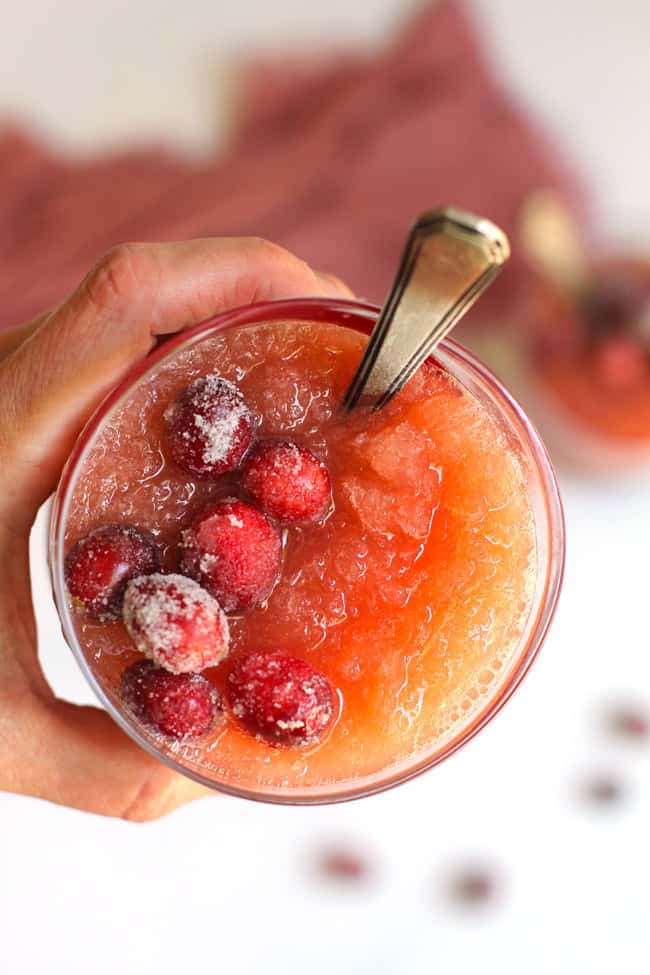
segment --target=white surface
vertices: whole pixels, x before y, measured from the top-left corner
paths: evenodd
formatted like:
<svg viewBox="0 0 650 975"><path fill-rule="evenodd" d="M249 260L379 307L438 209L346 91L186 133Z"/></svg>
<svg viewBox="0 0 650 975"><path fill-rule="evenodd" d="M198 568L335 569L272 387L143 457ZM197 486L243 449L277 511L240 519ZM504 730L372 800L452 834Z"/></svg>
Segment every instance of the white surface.
<svg viewBox="0 0 650 975"><path fill-rule="evenodd" d="M647 747L610 743L599 730L599 708L614 697L648 702L650 683L646 597L650 546L649 482L603 487L564 480L570 548L564 597L551 637L530 676L499 718L471 745L439 770L384 796L339 807L301 810L273 808L218 798L203 801L158 824L139 826L100 819L27 799L1 796L0 971L162 975L208 971L287 973L499 975L587 975L650 968L648 923L650 757ZM283 39L377 36L409 4L396 0L331 0L324 6L299 0L173 3L159 0L94 5L75 0L26 0L21 4L0 2L0 108L27 112L70 144L85 145L136 134L177 136L198 147L209 142L217 97L212 74L236 48ZM479 7L514 79L553 119L578 156L590 163L609 227L638 231L647 212L648 125L637 124L650 100L646 49L650 26L648 0L568 0L553 12L532 0L480 0ZM60 692L88 701L89 695L58 633L43 562L43 523L34 538L35 584L47 670ZM310 859L323 841L346 838L373 854L378 874L366 893L324 887L310 873ZM444 899L445 873L458 863L477 860L495 864L505 879L501 899L483 912L453 910ZM586 809L576 796L581 776L613 764L631 787L628 802L609 810Z"/></svg>

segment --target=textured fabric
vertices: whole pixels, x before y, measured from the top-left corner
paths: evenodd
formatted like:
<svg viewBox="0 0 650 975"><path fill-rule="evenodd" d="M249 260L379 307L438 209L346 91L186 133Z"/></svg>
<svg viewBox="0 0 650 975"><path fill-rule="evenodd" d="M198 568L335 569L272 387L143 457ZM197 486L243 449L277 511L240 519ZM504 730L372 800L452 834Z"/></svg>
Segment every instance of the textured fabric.
<svg viewBox="0 0 650 975"><path fill-rule="evenodd" d="M360 296L381 302L392 277L408 227L419 211L443 204L458 205L490 217L512 233L520 204L531 189L552 186L562 189L569 200L579 200L575 179L545 136L503 93L484 57L478 37L461 4L445 0L430 5L379 53L260 61L243 70L242 113L228 150L217 158L196 162L164 149L138 150L85 161L58 157L17 129L0 130L0 327L20 323L60 300L104 250L123 239L160 240L215 234L253 234L275 239L322 269L342 275ZM528 271L517 253L479 312L507 318L526 285Z"/></svg>

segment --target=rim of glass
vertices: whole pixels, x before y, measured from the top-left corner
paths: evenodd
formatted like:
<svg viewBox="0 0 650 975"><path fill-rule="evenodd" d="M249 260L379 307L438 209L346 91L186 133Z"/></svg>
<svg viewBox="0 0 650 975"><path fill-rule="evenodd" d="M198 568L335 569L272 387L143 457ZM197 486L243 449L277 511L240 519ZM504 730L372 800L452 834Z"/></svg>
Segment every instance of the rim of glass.
<svg viewBox="0 0 650 975"><path fill-rule="evenodd" d="M101 402L80 433L63 470L54 499L49 525L49 565L54 599L66 641L97 698L120 728L150 755L172 769L213 790L241 798L286 805L314 805L342 802L377 794L418 776L444 761L469 742L500 711L526 676L544 641L554 615L562 585L565 555L565 524L559 489L551 460L537 430L517 401L482 362L449 338L435 352L442 354L446 368L455 376L454 365L467 370L482 384L506 426L528 450L544 505L544 524L546 539L546 563L536 568L546 574L535 618L527 626L528 640L523 639L503 683L484 707L443 746L427 756L415 756L412 765L374 774L371 781L344 782L338 790L336 786L308 787L304 791L238 787L209 778L161 751L116 707L95 676L80 645L66 593L64 577L64 539L67 514L77 476L107 413L127 398L133 385L154 371L163 360L219 332L246 325L284 320L332 321L332 317L348 319L344 324L368 335L380 309L374 304L340 299L298 298L265 302L224 312L165 340L145 359L136 365Z"/></svg>

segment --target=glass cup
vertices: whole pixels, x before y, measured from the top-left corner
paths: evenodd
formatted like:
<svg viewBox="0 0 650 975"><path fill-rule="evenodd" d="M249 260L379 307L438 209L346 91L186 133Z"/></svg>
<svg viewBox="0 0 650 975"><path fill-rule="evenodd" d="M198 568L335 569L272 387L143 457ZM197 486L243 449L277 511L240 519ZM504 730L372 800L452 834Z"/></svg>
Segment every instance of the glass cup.
<svg viewBox="0 0 650 975"><path fill-rule="evenodd" d="M354 781L307 787L298 786L239 788L220 780L219 774L197 759L192 744L164 746L147 735L114 693L102 686L80 644L67 596L64 575L64 541L70 501L90 450L107 419L124 404L138 383L152 376L163 363L228 329L279 322L326 322L370 334L380 310L369 304L327 299L295 299L263 303L224 313L166 341L132 371L116 389L109 394L82 431L62 474L51 513L49 557L54 596L66 640L97 697L118 725L149 753L169 767L213 789L246 798L286 804L312 804L342 801L377 793L408 780L442 762L473 738L506 703L526 674L545 639L560 592L564 562L564 524L560 498L552 465L536 430L510 394L480 362L453 341L447 341L436 350L435 359L481 402L504 432L511 447L518 452L535 521L537 551L534 595L519 645L479 711L449 737L431 742L429 746L401 765Z"/></svg>
<svg viewBox="0 0 650 975"><path fill-rule="evenodd" d="M615 256L596 260L590 268L590 289L572 295L564 291L559 286L541 278L530 286L525 306L520 309L520 317L528 326L520 332L520 369L512 384L528 411L539 424L553 457L579 473L613 476L647 470L650 465L650 262L644 258Z"/></svg>

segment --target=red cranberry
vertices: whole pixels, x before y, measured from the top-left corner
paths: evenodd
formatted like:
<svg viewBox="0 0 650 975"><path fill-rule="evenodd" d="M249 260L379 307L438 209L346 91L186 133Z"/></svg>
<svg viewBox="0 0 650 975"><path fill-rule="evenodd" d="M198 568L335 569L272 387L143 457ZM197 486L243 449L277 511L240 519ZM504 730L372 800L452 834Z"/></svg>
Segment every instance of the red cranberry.
<svg viewBox="0 0 650 975"><path fill-rule="evenodd" d="M243 486L265 512L284 524L310 524L322 520L329 511L331 504L331 484L327 467L311 451L292 442L262 442L254 448L246 461L243 471Z"/></svg>
<svg viewBox="0 0 650 975"><path fill-rule="evenodd" d="M469 868L464 870L460 870L451 878L450 893L453 900L460 904L469 905L477 905L485 903L493 899L497 888L496 878L484 868Z"/></svg>
<svg viewBox="0 0 650 975"><path fill-rule="evenodd" d="M128 667L121 675L121 697L141 721L176 739L197 739L206 734L211 728L220 709L219 697L215 689L205 678L195 674L174 674L157 667L149 661L140 661Z"/></svg>
<svg viewBox="0 0 650 975"><path fill-rule="evenodd" d="M227 691L228 701L234 717L256 737L273 745L300 747L319 741L333 720L335 706L334 692L327 678L304 660L272 652L257 651L240 658L235 664L228 678Z"/></svg>
<svg viewBox="0 0 650 975"><path fill-rule="evenodd" d="M277 578L280 566L282 547L281 537L277 529L262 513L245 502L230 498L208 505L182 536L181 555L181 571L197 581L217 599L227 613L245 609L260 603L268 596Z"/></svg>
<svg viewBox="0 0 650 975"><path fill-rule="evenodd" d="M137 648L158 665L174 673L197 672L217 664L228 654L229 634L227 620L218 602L195 582L185 576L155 574L131 580L124 595L123 614L126 627Z"/></svg>
<svg viewBox="0 0 650 975"><path fill-rule="evenodd" d="M257 421L237 387L228 381L214 374L196 380L186 388L165 412L169 442L173 458L179 466L193 474L205 477L216 477L239 466L253 440Z"/></svg>
<svg viewBox="0 0 650 975"><path fill-rule="evenodd" d="M647 739L650 735L650 717L645 713L631 706L627 707L623 706L612 710L608 717L608 726L612 733L621 738L641 740Z"/></svg>
<svg viewBox="0 0 650 975"><path fill-rule="evenodd" d="M366 879L369 872L369 866L366 860L359 854L349 849L339 848L334 848L324 852L320 860L321 872L326 876L333 879L351 883L357 883Z"/></svg>
<svg viewBox="0 0 650 975"><path fill-rule="evenodd" d="M68 591L75 606L93 620L106 621L119 618L125 589L130 579L158 571L161 563L160 553L152 537L130 526L124 525L109 525L96 529L75 544L67 556L65 562L65 575Z"/></svg>
<svg viewBox="0 0 650 975"><path fill-rule="evenodd" d="M617 805L624 797L625 791L622 784L617 778L606 775L599 775L585 782L583 788L584 799L591 804L601 806Z"/></svg>
<svg viewBox="0 0 650 975"><path fill-rule="evenodd" d="M603 341L597 348L595 352L595 364L598 376L604 388L613 392L633 390L641 385L650 378L650 363L645 349L633 338L623 335L614 335Z"/></svg>

